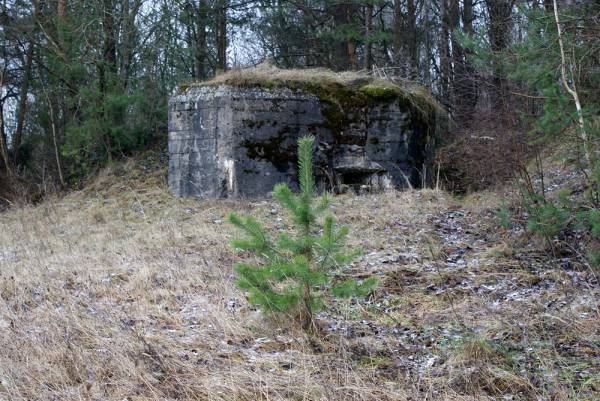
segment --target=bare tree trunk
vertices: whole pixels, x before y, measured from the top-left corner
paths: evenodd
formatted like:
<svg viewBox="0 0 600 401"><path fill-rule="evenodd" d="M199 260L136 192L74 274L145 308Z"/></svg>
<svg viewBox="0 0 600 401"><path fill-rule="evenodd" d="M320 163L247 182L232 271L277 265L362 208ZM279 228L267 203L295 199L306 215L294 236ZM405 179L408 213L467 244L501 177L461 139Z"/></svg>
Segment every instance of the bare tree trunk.
<svg viewBox="0 0 600 401"><path fill-rule="evenodd" d="M60 157L60 153L58 147L56 123L54 112L54 107L49 97L47 97L51 127L52 132L53 144L57 169L59 175L59 179L62 187L65 188L65 183L63 175Z"/></svg>
<svg viewBox="0 0 600 401"><path fill-rule="evenodd" d="M364 47L365 45L364 58L364 69L368 71L371 69L371 54L372 46L371 42L372 28L373 6L370 2L365 8L365 42Z"/></svg>
<svg viewBox="0 0 600 401"><path fill-rule="evenodd" d="M66 78L64 83L59 84L58 89L54 91L52 95L54 103L61 113L53 113L54 125L52 128L53 132L53 140L60 144L62 141L66 127L71 121L75 119L78 113L78 109L77 102L72 101L78 94L78 89L77 85L72 78ZM69 0L58 0L57 11L57 16L62 29L59 30L58 41L60 48L65 49L68 45L68 40L65 36L65 31L69 31L71 27L68 20L68 10ZM67 52L64 59L65 66L70 65L70 56ZM40 12L36 1L36 14Z"/></svg>
<svg viewBox="0 0 600 401"><path fill-rule="evenodd" d="M393 53L390 48L390 44L387 39L383 39L382 44L382 51L385 56L388 63L393 64L394 62L394 57ZM386 19L383 12L379 12L379 27L382 32L387 32Z"/></svg>
<svg viewBox="0 0 600 401"><path fill-rule="evenodd" d="M400 0L394 0L394 8L393 31L394 59L394 63L395 67L399 68L402 76L405 72L403 66L404 68L405 61L403 51L403 24L402 9L402 5Z"/></svg>
<svg viewBox="0 0 600 401"><path fill-rule="evenodd" d="M350 62L350 67L353 71L358 69L358 63L356 51L357 44L354 39L348 39L346 42L347 56ZM354 5L350 5L346 7L346 14L345 16L346 20L346 24L349 26L353 24L353 20L355 9Z"/></svg>
<svg viewBox="0 0 600 401"><path fill-rule="evenodd" d="M567 74L567 62L564 49L562 30L558 10L557 0L553 0L553 6L555 21L557 29L558 39L561 58L561 73L562 83L565 89L573 98L576 107L580 136L583 146L585 159L588 167L591 168L592 164L592 159L589 147L589 140L585 125L584 117L580 100L575 83L574 75L572 66L569 66L570 72L572 79L571 85L569 85Z"/></svg>
<svg viewBox="0 0 600 401"><path fill-rule="evenodd" d="M115 74L117 70L117 61L116 40L117 42L116 24L114 0L104 0L103 21L102 21L104 37L104 60L110 74Z"/></svg>
<svg viewBox="0 0 600 401"><path fill-rule="evenodd" d="M102 29L103 27L103 58L99 67L99 88L101 97L100 102L104 102L106 94L110 91L110 87L114 85L117 71L116 34L116 28L114 0L103 0ZM112 158L113 139L110 132L102 132L102 138L106 150L107 158L110 162ZM100 119L108 120L108 110L102 108Z"/></svg>
<svg viewBox="0 0 600 401"><path fill-rule="evenodd" d="M57 8L57 12L60 23L64 23L66 18L67 0L58 0Z"/></svg>
<svg viewBox="0 0 600 401"><path fill-rule="evenodd" d="M196 47L195 58L195 78L202 80L206 78L207 49L206 36L207 12L205 0L199 0L195 18L196 20L196 32L195 43Z"/></svg>
<svg viewBox="0 0 600 401"><path fill-rule="evenodd" d="M356 55L356 42L353 40L349 40L346 47L347 49L347 54L350 61L350 68L355 71L358 67L358 61Z"/></svg>
<svg viewBox="0 0 600 401"><path fill-rule="evenodd" d="M449 100L450 96L451 67L450 50L450 44L449 37L450 33L449 14L449 0L441 0L441 17L442 23L441 27L440 52L440 87L442 96L445 100Z"/></svg>
<svg viewBox="0 0 600 401"><path fill-rule="evenodd" d="M508 47L510 40L510 34L512 26L512 21L511 19L514 0L486 0L489 18L489 25L488 34L492 52L497 54L503 51ZM493 99L492 110L496 112L506 109L507 91L508 91L506 78L498 65L497 65L493 74L492 83L496 89L496 93Z"/></svg>
<svg viewBox="0 0 600 401"><path fill-rule="evenodd" d="M431 69L432 65L433 55L431 40L431 32L432 34L431 21L432 21L431 14L432 9L431 0L424 0L423 8L424 10L424 19L425 17L424 26L425 31L424 34L424 39L425 57L422 70L422 75L423 81L426 85L430 87L432 86L431 77Z"/></svg>
<svg viewBox="0 0 600 401"><path fill-rule="evenodd" d="M472 52L467 48L463 50L463 61L461 67L463 76L459 77L460 81L459 89L459 93L461 100L462 111L463 117L469 120L473 115L478 99L478 86L475 69L469 59ZM463 0L463 10L462 19L464 32L469 35L474 35L473 20L474 22L473 5L473 0Z"/></svg>
<svg viewBox="0 0 600 401"><path fill-rule="evenodd" d="M20 90L18 107L17 112L17 124L16 126L12 144L13 152L13 162L16 166L19 162L19 150L22 140L22 136L27 105L27 100L29 89L29 83L31 74L34 51L34 45L32 41L29 41L26 53L26 58Z"/></svg>
<svg viewBox="0 0 600 401"><path fill-rule="evenodd" d="M8 155L5 129L4 125L3 112L3 100L0 103L0 155L4 164L6 170L9 176L12 176L12 170L10 162Z"/></svg>
<svg viewBox="0 0 600 401"><path fill-rule="evenodd" d="M456 32L460 27L460 9L459 0L450 0L449 15L449 20L450 38L452 50L451 59L452 57L452 66L451 85L453 88L456 86L457 76L465 73L461 70L464 58L463 49L456 37Z"/></svg>
<svg viewBox="0 0 600 401"><path fill-rule="evenodd" d="M336 70L346 70L350 68L351 64L350 54L353 50L349 41L344 38L335 41L333 56L333 65ZM349 8L351 7L347 4L340 3L336 3L331 6L330 12L333 17L334 29L339 30L343 28L348 22Z"/></svg>
<svg viewBox="0 0 600 401"><path fill-rule="evenodd" d="M416 34L416 14L417 12L415 0L406 0L406 15L404 18L401 0L394 0L394 14L393 37L395 52L395 65L400 68L401 75L415 79L417 75L419 61L418 56L418 50Z"/></svg>
<svg viewBox="0 0 600 401"><path fill-rule="evenodd" d="M132 45L135 36L138 32L136 24L136 19L141 8L145 0L125 0L121 2L122 8L120 20L122 21L121 35L120 56L120 66L119 70L120 82L124 92L128 92L132 70L132 66L134 58L134 51ZM114 36L120 36L117 32Z"/></svg>
<svg viewBox="0 0 600 401"><path fill-rule="evenodd" d="M452 60L452 71L450 84L452 91L452 97L454 108L453 114L461 120L459 121L465 121L470 116L471 112L470 107L468 107L469 100L472 95L469 90L469 81L472 80L471 71L467 71L464 49L457 38L456 31L460 29L460 0L451 0L451 4L449 12L449 19L451 30ZM465 3L465 9L469 8Z"/></svg>
<svg viewBox="0 0 600 401"><path fill-rule="evenodd" d="M416 79L419 66L417 38L416 9L415 0L407 0L406 34L405 38L407 53L409 60L408 73L411 79Z"/></svg>
<svg viewBox="0 0 600 401"><path fill-rule="evenodd" d="M4 118L4 108L5 96L0 99L0 156L4 162L5 168L9 176L12 177L12 172L11 163L8 154L7 142L7 138L5 130ZM6 61L2 70L0 73L0 88L4 87L5 82L6 68Z"/></svg>
<svg viewBox="0 0 600 401"><path fill-rule="evenodd" d="M227 16L228 0L218 0L217 3L216 30L217 58L217 69L221 71L227 71L227 62L226 58L227 48Z"/></svg>

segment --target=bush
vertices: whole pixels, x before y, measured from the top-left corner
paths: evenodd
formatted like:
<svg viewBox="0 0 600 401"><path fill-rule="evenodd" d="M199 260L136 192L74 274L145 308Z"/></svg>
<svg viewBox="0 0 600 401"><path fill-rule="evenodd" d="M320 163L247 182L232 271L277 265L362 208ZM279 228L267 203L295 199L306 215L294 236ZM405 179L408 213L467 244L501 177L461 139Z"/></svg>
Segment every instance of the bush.
<svg viewBox="0 0 600 401"><path fill-rule="evenodd" d="M534 197L534 199L530 199L529 202L525 201L525 206L529 213L527 224L528 229L540 237L545 239L550 243L552 238L558 235L566 228L570 213L568 209L556 205L550 201L540 197Z"/></svg>

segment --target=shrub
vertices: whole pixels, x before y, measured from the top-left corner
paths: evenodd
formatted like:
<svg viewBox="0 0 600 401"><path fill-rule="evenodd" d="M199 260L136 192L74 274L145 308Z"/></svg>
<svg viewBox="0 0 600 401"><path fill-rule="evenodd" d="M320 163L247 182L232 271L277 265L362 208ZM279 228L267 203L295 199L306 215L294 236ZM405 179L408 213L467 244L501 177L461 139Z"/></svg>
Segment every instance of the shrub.
<svg viewBox="0 0 600 401"><path fill-rule="evenodd" d="M556 205L553 202L543 199L533 201L529 204L526 204L526 207L529 212L529 217L527 223L527 227L535 234L546 239L550 244L552 238L561 233L566 228L568 219L570 214L568 210Z"/></svg>

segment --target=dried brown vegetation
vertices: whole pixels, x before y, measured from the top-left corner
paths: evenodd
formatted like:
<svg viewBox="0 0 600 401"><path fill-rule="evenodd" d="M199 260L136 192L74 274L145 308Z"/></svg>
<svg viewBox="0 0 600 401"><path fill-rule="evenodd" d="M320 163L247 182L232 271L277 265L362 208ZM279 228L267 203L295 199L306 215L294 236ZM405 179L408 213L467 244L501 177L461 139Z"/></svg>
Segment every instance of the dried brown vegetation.
<svg viewBox="0 0 600 401"><path fill-rule="evenodd" d="M249 307L233 283L232 261L245 255L235 255L228 245L236 230L223 222L228 211L252 214L276 230L286 230L286 219L270 200L203 202L171 198L164 185L164 170L133 162L107 171L84 190L31 207L15 208L0 216L0 399L15 400L206 400L467 400L516 399L594 400L600 391L599 290L594 273L580 266L576 259L555 259L529 244L526 233L517 226L508 231L498 230L492 209L498 206L497 194L478 194L461 203L445 193L431 190L336 198L335 211L342 223L351 225L353 243L364 247L364 256L353 265L353 275L380 277L382 285L367 302L339 302L317 317L323 333L319 338L306 337L298 328L276 319L267 319Z"/></svg>
<svg viewBox="0 0 600 401"><path fill-rule="evenodd" d="M447 114L446 110L431 94L427 89L411 81L398 79L394 80L379 78L367 73L354 71L335 72L326 68L280 69L268 61L251 68L233 69L216 76L211 80L184 85L180 88L184 90L190 86L206 86L227 85L251 87L276 88L274 87L303 89L320 95L327 94L326 98L331 99L340 96L349 96L343 89L349 89L362 92L369 96L389 98L391 96L397 96L407 100L414 107L425 115L436 114L441 118Z"/></svg>

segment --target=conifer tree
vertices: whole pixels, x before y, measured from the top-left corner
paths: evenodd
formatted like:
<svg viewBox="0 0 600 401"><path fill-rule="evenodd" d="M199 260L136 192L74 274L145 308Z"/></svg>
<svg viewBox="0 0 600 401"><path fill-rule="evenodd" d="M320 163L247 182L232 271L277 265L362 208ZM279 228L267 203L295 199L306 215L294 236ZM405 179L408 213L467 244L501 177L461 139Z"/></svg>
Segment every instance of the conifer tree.
<svg viewBox="0 0 600 401"><path fill-rule="evenodd" d="M366 296L376 285L376 280L372 278L360 282L354 279L339 280L335 278L349 262L359 255L360 251L347 249L345 245L349 230L346 226L336 227L332 214L321 218L331 204L331 197L326 193L317 198L313 170L313 146L316 138L307 135L298 141L298 157L300 193L295 195L287 184L279 184L274 187L273 196L290 215L292 220L293 234L282 234L275 238L268 234L258 221L252 217L242 218L232 213L229 217L229 221L245 233L247 238L234 240L231 245L236 249L253 252L261 261L255 265L246 263L238 263L235 268L238 275L237 286L249 293L249 301L267 313L278 312L298 311L303 328L310 330L314 329L314 313L322 309L328 294L338 297Z"/></svg>

